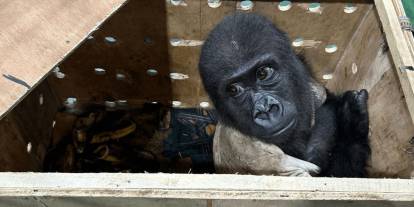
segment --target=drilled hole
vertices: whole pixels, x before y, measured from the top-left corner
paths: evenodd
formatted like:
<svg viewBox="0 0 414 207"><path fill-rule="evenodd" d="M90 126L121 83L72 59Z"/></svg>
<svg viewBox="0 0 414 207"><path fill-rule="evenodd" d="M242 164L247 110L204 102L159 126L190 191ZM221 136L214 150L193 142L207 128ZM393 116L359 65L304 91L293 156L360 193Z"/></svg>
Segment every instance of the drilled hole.
<svg viewBox="0 0 414 207"><path fill-rule="evenodd" d="M94 71L96 75L105 75L106 74L106 70L102 68L95 68Z"/></svg>
<svg viewBox="0 0 414 207"><path fill-rule="evenodd" d="M289 11L287 10L291 9L292 5L291 1L281 1L278 6L279 10L284 11Z"/></svg>
<svg viewBox="0 0 414 207"><path fill-rule="evenodd" d="M114 37L110 36L106 36L105 39L106 42L112 44L117 42L117 39Z"/></svg>

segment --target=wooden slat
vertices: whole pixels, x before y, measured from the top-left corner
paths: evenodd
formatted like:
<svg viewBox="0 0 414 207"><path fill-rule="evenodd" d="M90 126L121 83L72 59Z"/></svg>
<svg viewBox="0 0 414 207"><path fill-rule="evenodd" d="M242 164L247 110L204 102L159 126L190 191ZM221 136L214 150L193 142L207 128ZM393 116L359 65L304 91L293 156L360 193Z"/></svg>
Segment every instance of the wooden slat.
<svg viewBox="0 0 414 207"><path fill-rule="evenodd" d="M169 199L147 198L139 198L135 197L131 198L122 198L118 197L114 198L102 197L49 197L9 197L5 198L0 198L0 207L12 207L16 206L21 207L74 207L111 207L115 206L130 207L211 207L290 207L322 207L326 206L343 207L412 207L413 203L411 202L374 201L306 201L302 200L298 201L290 200L273 200L269 201L263 200L221 200L199 199Z"/></svg>
<svg viewBox="0 0 414 207"><path fill-rule="evenodd" d="M104 20L121 6L127 0L110 0L106 1L84 0L74 0L70 1L62 0L12 0L14 1L0 0L0 23L1 27L0 38L0 72L2 76L0 79L0 116L6 112L27 94L30 89L43 79L46 74L86 37L87 34L95 29Z"/></svg>
<svg viewBox="0 0 414 207"><path fill-rule="evenodd" d="M398 69L402 66L414 66L414 58L410 50L409 41L407 41L407 35L408 31L404 32L401 28L399 21L399 13L398 15L395 2L400 0L375 0L376 7L381 20L382 24L386 37L396 69L406 100L409 112L410 112L411 118L414 124L414 71L401 71Z"/></svg>
<svg viewBox="0 0 414 207"><path fill-rule="evenodd" d="M118 173L114 174L106 173L76 174L54 173L0 173L0 197L44 196L51 197L130 197L153 198L215 199L246 199L269 200L377 200L400 201L414 201L414 180L384 179L355 179L288 177L266 176L236 175L158 174L128 174Z"/></svg>
<svg viewBox="0 0 414 207"><path fill-rule="evenodd" d="M395 73L390 53L386 44L384 35L381 31L381 26L375 10L371 9L361 23L345 51L343 56L336 67L332 80L328 81L327 87L332 91L340 93L347 90L352 90L367 89L369 92L369 97L368 106L370 118L370 145L372 150L371 161L368 169L371 177L410 177L413 169L413 157L405 151L410 148L409 141L414 134L414 127L411 120L400 85L397 75Z"/></svg>

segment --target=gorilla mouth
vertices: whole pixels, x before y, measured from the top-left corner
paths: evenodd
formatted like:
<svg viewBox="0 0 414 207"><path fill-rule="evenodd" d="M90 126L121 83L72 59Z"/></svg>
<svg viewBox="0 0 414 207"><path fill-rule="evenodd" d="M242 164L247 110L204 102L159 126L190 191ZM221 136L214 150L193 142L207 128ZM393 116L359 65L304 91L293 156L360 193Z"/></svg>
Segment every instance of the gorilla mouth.
<svg viewBox="0 0 414 207"><path fill-rule="evenodd" d="M288 124L284 127L275 131L272 135L272 137L277 136L283 133L289 129L295 126L296 124L296 119L294 118L288 123L290 124Z"/></svg>

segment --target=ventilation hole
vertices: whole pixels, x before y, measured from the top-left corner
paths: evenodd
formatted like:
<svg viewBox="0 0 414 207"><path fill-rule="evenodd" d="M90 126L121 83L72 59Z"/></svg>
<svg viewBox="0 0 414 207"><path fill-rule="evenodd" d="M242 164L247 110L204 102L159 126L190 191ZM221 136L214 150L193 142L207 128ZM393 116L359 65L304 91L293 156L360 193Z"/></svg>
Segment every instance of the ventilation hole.
<svg viewBox="0 0 414 207"><path fill-rule="evenodd" d="M105 75L106 74L106 70L102 68L95 68L94 70L96 75Z"/></svg>
<svg viewBox="0 0 414 207"><path fill-rule="evenodd" d="M174 107L178 107L182 105L182 102L178 101L172 101L173 108Z"/></svg>
<svg viewBox="0 0 414 207"><path fill-rule="evenodd" d="M148 69L147 71L147 75L152 76L156 76L158 73L159 72L155 69Z"/></svg>
<svg viewBox="0 0 414 207"><path fill-rule="evenodd" d="M358 68L356 64L357 63L352 63L352 65L351 69L353 74L356 74L358 72Z"/></svg>
<svg viewBox="0 0 414 207"><path fill-rule="evenodd" d="M308 7L308 10L311 12L319 12L320 10L320 3L310 3Z"/></svg>
<svg viewBox="0 0 414 207"><path fill-rule="evenodd" d="M115 108L116 106L116 102L110 101L105 101L104 103L106 107L111 108Z"/></svg>
<svg viewBox="0 0 414 207"><path fill-rule="evenodd" d="M144 43L148 45L153 44L153 40L151 38L147 37L144 38Z"/></svg>
<svg viewBox="0 0 414 207"><path fill-rule="evenodd" d="M289 11L287 10L291 9L292 5L291 1L281 1L278 6L279 10L284 11Z"/></svg>
<svg viewBox="0 0 414 207"><path fill-rule="evenodd" d="M170 73L170 78L176 80L181 80L188 79L189 77L188 75L181 73Z"/></svg>
<svg viewBox="0 0 414 207"><path fill-rule="evenodd" d="M222 2L220 1L222 0L208 0L208 6L212 8L216 8L220 7Z"/></svg>
<svg viewBox="0 0 414 207"><path fill-rule="evenodd" d="M173 46L179 46L181 44L182 40L183 39L175 38L171 38L170 40L170 44Z"/></svg>
<svg viewBox="0 0 414 207"><path fill-rule="evenodd" d="M244 0L240 2L240 9L242 10L246 10L244 11L248 10L251 10L253 7L254 6L252 1L248 0Z"/></svg>
<svg viewBox="0 0 414 207"><path fill-rule="evenodd" d="M117 39L115 37L109 36L107 36L104 38L106 42L112 44L117 42Z"/></svg>
<svg viewBox="0 0 414 207"><path fill-rule="evenodd" d="M347 3L344 8L344 12L349 14L355 12L357 9L358 8L351 3Z"/></svg>
<svg viewBox="0 0 414 207"><path fill-rule="evenodd" d="M325 80L329 80L333 78L333 75L331 74L325 74L321 77Z"/></svg>
<svg viewBox="0 0 414 207"><path fill-rule="evenodd" d="M127 106L128 104L127 100L117 100L116 103L118 106Z"/></svg>
<svg viewBox="0 0 414 207"><path fill-rule="evenodd" d="M177 6L181 4L182 2L182 0L170 0L170 1L172 5Z"/></svg>
<svg viewBox="0 0 414 207"><path fill-rule="evenodd" d="M90 40L94 39L95 38L91 35L90 37L89 35L87 39Z"/></svg>
<svg viewBox="0 0 414 207"><path fill-rule="evenodd" d="M156 101L152 101L151 104L158 104L158 102Z"/></svg>
<svg viewBox="0 0 414 207"><path fill-rule="evenodd" d="M200 102L199 106L200 104L200 107L205 108L209 107L210 106L209 102Z"/></svg>
<svg viewBox="0 0 414 207"><path fill-rule="evenodd" d="M77 103L77 99L78 98L70 97L66 99L64 103L65 106L69 108L73 108L76 104Z"/></svg>
<svg viewBox="0 0 414 207"><path fill-rule="evenodd" d="M26 151L27 149L27 153L31 153L32 149L32 143L30 142L28 142L27 147Z"/></svg>
<svg viewBox="0 0 414 207"><path fill-rule="evenodd" d="M65 77L65 74L61 72L60 73L60 68L59 67L55 67L53 70L53 72L57 78L62 79Z"/></svg>
<svg viewBox="0 0 414 207"><path fill-rule="evenodd" d="M116 75L116 79L119 80L125 80L126 78L126 76L125 75L121 73L117 73Z"/></svg>
<svg viewBox="0 0 414 207"><path fill-rule="evenodd" d="M330 44L325 47L325 52L328 53L333 53L337 51L337 45L335 44Z"/></svg>
<svg viewBox="0 0 414 207"><path fill-rule="evenodd" d="M54 119L52 123L52 128L54 128L56 124L56 121Z"/></svg>
<svg viewBox="0 0 414 207"><path fill-rule="evenodd" d="M304 43L304 39L300 37L298 38L297 38L292 42L292 46L297 47L299 47L303 45Z"/></svg>
<svg viewBox="0 0 414 207"><path fill-rule="evenodd" d="M44 101L44 99L43 94L40 94L39 97L39 105L43 105Z"/></svg>

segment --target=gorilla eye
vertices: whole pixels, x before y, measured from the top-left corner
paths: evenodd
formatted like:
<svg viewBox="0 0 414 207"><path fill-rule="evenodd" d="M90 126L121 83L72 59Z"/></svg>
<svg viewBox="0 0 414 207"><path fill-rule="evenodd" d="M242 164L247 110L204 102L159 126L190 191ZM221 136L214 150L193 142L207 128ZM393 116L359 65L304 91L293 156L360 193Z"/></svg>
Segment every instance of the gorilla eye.
<svg viewBox="0 0 414 207"><path fill-rule="evenodd" d="M271 78L274 72L274 69L272 67L266 66L264 67L259 68L256 72L256 78L259 80L263 81L268 79Z"/></svg>
<svg viewBox="0 0 414 207"><path fill-rule="evenodd" d="M230 96L234 96L233 97L238 95L243 92L243 88L238 84L233 83L233 84L228 85L226 89L227 92Z"/></svg>

